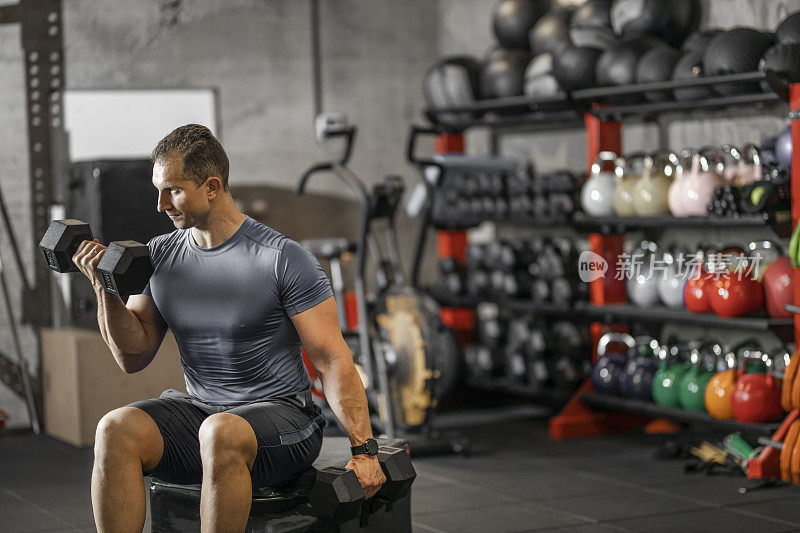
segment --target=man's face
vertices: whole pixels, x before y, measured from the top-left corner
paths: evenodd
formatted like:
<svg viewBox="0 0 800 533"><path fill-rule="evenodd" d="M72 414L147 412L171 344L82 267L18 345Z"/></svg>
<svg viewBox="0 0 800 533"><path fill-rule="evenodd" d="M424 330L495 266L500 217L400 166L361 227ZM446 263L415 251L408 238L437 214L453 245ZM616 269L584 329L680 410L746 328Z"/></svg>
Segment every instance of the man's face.
<svg viewBox="0 0 800 533"><path fill-rule="evenodd" d="M152 181L158 192L157 210L168 215L177 229L184 229L203 225L211 211L208 194L208 188L205 184L199 187L191 180L185 179L179 157L172 157L165 161L158 161L154 163Z"/></svg>

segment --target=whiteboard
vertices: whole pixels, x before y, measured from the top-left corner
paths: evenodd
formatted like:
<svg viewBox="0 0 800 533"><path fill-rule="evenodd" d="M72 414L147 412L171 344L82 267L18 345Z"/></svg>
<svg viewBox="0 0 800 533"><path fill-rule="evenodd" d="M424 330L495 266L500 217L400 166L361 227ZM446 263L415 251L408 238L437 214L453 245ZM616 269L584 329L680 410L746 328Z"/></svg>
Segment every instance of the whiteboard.
<svg viewBox="0 0 800 533"><path fill-rule="evenodd" d="M64 94L64 125L69 138L69 157L71 161L111 159L146 159L161 139L175 128L190 123L196 123L209 127L215 136L219 137L217 117L217 98L215 89L159 89L155 90L67 90Z"/></svg>

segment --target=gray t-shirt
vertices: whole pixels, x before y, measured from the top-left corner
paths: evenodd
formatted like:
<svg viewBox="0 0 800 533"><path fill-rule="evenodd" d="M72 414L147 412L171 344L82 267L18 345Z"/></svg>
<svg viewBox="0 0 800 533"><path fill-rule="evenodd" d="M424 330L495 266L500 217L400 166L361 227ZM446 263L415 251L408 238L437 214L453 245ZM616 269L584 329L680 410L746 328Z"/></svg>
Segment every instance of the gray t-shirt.
<svg viewBox="0 0 800 533"><path fill-rule="evenodd" d="M309 389L310 381L300 355L301 341L289 317L313 307L333 295L327 276L316 258L299 243L248 217L230 239L214 248L201 248L195 243L190 230L179 230L153 238L148 244L155 272L144 292L152 297L159 311L173 332L179 346L187 390L193 396L210 405L240 405L257 400L287 396Z"/></svg>

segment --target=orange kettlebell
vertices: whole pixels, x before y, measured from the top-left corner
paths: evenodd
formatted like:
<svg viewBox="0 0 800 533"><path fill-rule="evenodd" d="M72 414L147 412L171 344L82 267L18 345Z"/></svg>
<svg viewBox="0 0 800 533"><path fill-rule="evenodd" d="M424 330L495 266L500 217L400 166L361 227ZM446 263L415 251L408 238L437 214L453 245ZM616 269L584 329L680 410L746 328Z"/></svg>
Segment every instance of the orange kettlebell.
<svg viewBox="0 0 800 533"><path fill-rule="evenodd" d="M737 377L737 369L730 369L713 375L706 388L704 400L707 412L715 419L724 420L733 419L731 404L731 396Z"/></svg>
<svg viewBox="0 0 800 533"><path fill-rule="evenodd" d="M734 418L731 406L731 399L736 382L740 374L737 365L740 356L739 351L748 347L753 348L757 347L755 339L747 339L736 346L724 355L724 361L717 361L723 364L723 368L727 367L727 369L714 374L705 389L704 400L707 412L715 419L726 420Z"/></svg>

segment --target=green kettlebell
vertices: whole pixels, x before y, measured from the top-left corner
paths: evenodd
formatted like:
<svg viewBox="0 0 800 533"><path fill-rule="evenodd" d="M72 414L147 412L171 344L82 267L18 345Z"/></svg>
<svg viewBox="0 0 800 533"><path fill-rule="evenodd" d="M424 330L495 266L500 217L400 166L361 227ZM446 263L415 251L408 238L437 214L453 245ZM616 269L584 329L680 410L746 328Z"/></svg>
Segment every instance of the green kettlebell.
<svg viewBox="0 0 800 533"><path fill-rule="evenodd" d="M686 371L686 366L680 361L674 362L670 364L670 350L666 347L661 347L658 355L661 360L661 363L653 378L652 394L654 402L659 406L676 408L680 407L678 395L678 383Z"/></svg>
<svg viewBox="0 0 800 533"><path fill-rule="evenodd" d="M705 390L714 373L705 369L699 350L692 350L691 359L691 369L681 377L678 384L678 400L680 405L683 409L702 412L706 412L705 403Z"/></svg>

